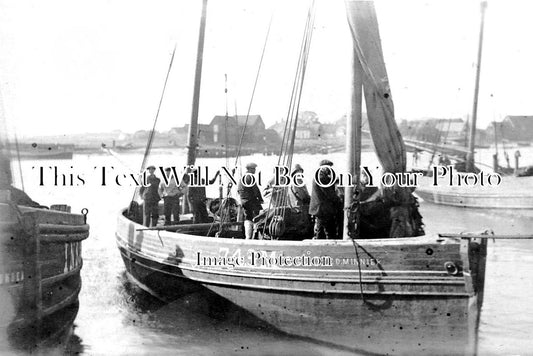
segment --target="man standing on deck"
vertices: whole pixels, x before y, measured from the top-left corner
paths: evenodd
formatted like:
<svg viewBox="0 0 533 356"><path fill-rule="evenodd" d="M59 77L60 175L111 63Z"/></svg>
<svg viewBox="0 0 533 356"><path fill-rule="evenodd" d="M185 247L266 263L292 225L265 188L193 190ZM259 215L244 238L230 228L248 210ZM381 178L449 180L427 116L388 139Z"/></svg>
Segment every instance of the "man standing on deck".
<svg viewBox="0 0 533 356"><path fill-rule="evenodd" d="M180 206L179 201L181 196L183 196L182 187L177 185L176 177L171 176L171 168L166 168L165 171L167 177L172 177L169 180L168 185L165 185L162 181L159 187L159 195L164 199L164 205L165 225L177 224L179 221L179 212Z"/></svg>
<svg viewBox="0 0 533 356"><path fill-rule="evenodd" d="M289 199L291 207L296 207L301 208L304 213L308 214L309 211L310 197L308 190L304 182L300 182L302 186L298 186L294 183L290 185L289 190ZM295 164L293 171L291 175L293 178L293 183L295 174L303 174L304 171L300 164Z"/></svg>
<svg viewBox="0 0 533 356"><path fill-rule="evenodd" d="M335 184L328 187L322 187L318 185L315 178L313 181L309 213L315 217L315 239L335 239L337 236L337 223L339 212L343 209L341 200L336 192ZM320 163L320 170L317 178L323 185L327 185L332 180L330 167L334 165L330 160L322 160Z"/></svg>
<svg viewBox="0 0 533 356"><path fill-rule="evenodd" d="M418 162L418 158L419 154L418 155L418 150L415 148L413 152L412 159L413 157L413 166L416 166Z"/></svg>
<svg viewBox="0 0 533 356"><path fill-rule="evenodd" d="M240 197L242 207L244 208L244 221L245 235L246 239L251 239L253 232L253 218L257 216L261 210L263 201L260 191L256 183L252 184L251 185L253 177L249 176L255 174L257 165L254 163L250 163L246 165L247 175L244 179L247 186L243 185L242 179L238 182L238 186L237 190Z"/></svg>
<svg viewBox="0 0 533 356"><path fill-rule="evenodd" d="M148 227L153 227L157 226L158 219L159 215L158 208L158 204L160 197L158 191L160 183L160 179L156 177L154 173L156 169L155 166L149 166L146 170L150 173L147 177L147 183L149 184L147 187L143 186L140 189L140 194L144 202L143 226L144 225Z"/></svg>
<svg viewBox="0 0 533 356"><path fill-rule="evenodd" d="M201 182L197 182L199 186L188 186L188 197L189 207L193 215L193 223L197 224L200 223L209 223L209 217L207 212L206 201L206 192L205 185ZM191 169L194 174L198 174L198 168Z"/></svg>

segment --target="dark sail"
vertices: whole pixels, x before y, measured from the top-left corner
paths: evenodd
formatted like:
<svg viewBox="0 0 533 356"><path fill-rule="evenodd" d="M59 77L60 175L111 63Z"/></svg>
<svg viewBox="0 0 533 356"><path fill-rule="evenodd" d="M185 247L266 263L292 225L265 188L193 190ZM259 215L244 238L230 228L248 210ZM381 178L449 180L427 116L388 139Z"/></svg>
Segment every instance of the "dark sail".
<svg viewBox="0 0 533 356"><path fill-rule="evenodd" d="M406 171L406 159L405 146L394 117L394 108L383 53L374 3L369 1L346 0L347 17L353 40L353 45L356 57L360 62L363 74L363 89L367 110L368 121L377 156L381 163L384 172L398 173ZM360 230L363 234L366 220L366 226L378 227L376 229L367 231L367 235L386 234L390 237L397 237L418 236L424 234L422 218L418 210L418 204L410 188L405 188L394 186L382 189L382 200L362 205L359 211L361 218ZM379 221L374 219L379 216Z"/></svg>
<svg viewBox="0 0 533 356"><path fill-rule="evenodd" d="M378 25L374 4L372 1L361 1L347 0L346 4L348 21L354 43L354 49L364 71L363 87L367 110L369 126L377 155L385 172L404 172L406 168L406 157L404 144L394 117L394 108L387 73L385 66Z"/></svg>

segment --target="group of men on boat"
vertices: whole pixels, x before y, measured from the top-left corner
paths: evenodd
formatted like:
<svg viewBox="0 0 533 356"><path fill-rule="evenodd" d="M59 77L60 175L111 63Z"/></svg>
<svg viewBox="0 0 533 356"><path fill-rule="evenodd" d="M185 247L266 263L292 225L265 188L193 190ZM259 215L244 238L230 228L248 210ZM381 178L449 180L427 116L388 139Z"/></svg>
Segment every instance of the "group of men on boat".
<svg viewBox="0 0 533 356"><path fill-rule="evenodd" d="M338 183L328 186L319 184L313 179L311 194L302 180L297 185L294 180L287 186L275 186L273 178L268 184L262 194L258 184L251 179L256 172L257 164L249 162L246 166L246 173L238 183L237 190L240 199L245 238L252 239L259 230L258 226L266 226L270 237L282 238L284 233L292 236L299 235L303 238L328 239L342 238L344 207L344 188L338 187ZM189 186L186 174L179 185L175 179L170 179L166 185L155 174L156 166L148 166L147 186L139 189L144 204L143 215L143 224L148 227L157 227L159 216L159 202L163 198L165 225L179 224L180 218L180 200L188 204L189 210L192 214L192 224L207 223L212 221L208 212L205 186ZM330 182L332 162L326 159L319 163L318 179L322 182ZM302 176L304 169L298 164L294 164L291 174L292 178L298 174ZM281 215L285 221L282 231L272 221L278 219ZM371 188L367 187L364 196L368 198L375 195L377 188ZM267 208L263 209L264 197L271 197ZM166 168L165 173L170 174L171 168ZM214 182L215 177L211 180L210 184Z"/></svg>
<svg viewBox="0 0 533 356"><path fill-rule="evenodd" d="M186 175L179 185L175 179L170 179L166 185L155 175L156 167L150 165L147 169L148 173L147 180L148 185L141 187L139 192L144 203L143 216L143 225L149 227L153 227L157 226L159 215L159 201L163 198L165 225L177 224L180 220L180 198L186 195L189 207L193 214L193 223L204 223L209 222L208 213L206 207L206 194L204 186L188 186ZM171 168L165 168L165 173L170 176Z"/></svg>

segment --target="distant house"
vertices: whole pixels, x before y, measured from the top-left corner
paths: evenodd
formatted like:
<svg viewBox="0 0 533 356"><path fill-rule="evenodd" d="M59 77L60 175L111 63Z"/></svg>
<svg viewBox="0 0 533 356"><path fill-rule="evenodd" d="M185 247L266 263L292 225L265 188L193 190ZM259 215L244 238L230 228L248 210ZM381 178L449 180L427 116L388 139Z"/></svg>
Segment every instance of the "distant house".
<svg viewBox="0 0 533 356"><path fill-rule="evenodd" d="M298 119L296 131L295 136L297 140L304 140L320 138L322 132L321 130L323 125L319 121L317 114L311 111L303 111L298 114ZM280 137L283 137L286 128L286 124L285 119L281 121L276 123L268 128L276 131Z"/></svg>
<svg viewBox="0 0 533 356"><path fill-rule="evenodd" d="M201 141L205 140L209 140L211 136L211 127L210 125L202 124L198 124L198 140Z"/></svg>
<svg viewBox="0 0 533 356"><path fill-rule="evenodd" d="M462 118L451 118L449 119L433 119L436 120L436 127L437 129L442 131L446 131L450 134L452 134L463 133L465 124Z"/></svg>
<svg viewBox="0 0 533 356"><path fill-rule="evenodd" d="M250 129L255 131L256 130L263 132L265 129L265 125L260 115L252 115L248 116L248 118L244 115L239 115L235 118L237 118L237 122L239 127L244 127L245 125L247 126L247 130Z"/></svg>
<svg viewBox="0 0 533 356"><path fill-rule="evenodd" d="M442 137L441 141L452 142L464 141L465 135L466 125L462 118L451 118L449 119L438 119L436 126L437 130L442 133L441 136Z"/></svg>
<svg viewBox="0 0 533 356"><path fill-rule="evenodd" d="M224 116L216 115L211 121L209 125L203 125L200 134L200 141L206 143L212 143L231 146L238 146L244 129L243 144L258 144L266 141L266 132L265 125L260 115L253 115L247 116L243 115L233 116Z"/></svg>
<svg viewBox="0 0 533 356"><path fill-rule="evenodd" d="M286 125L284 120L280 120L282 121L277 122L273 125L268 128L269 130L273 130L281 137L283 137L284 132L285 128Z"/></svg>
<svg viewBox="0 0 533 356"><path fill-rule="evenodd" d="M320 123L318 115L312 111L304 111L298 113L298 124L296 132L296 139L313 139L320 138L322 134L322 124Z"/></svg>
<svg viewBox="0 0 533 356"><path fill-rule="evenodd" d="M311 139L313 135L313 133L311 129L306 127L302 128L298 128L296 131L295 135L296 139L302 140Z"/></svg>
<svg viewBox="0 0 533 356"><path fill-rule="evenodd" d="M514 141L529 141L533 142L533 116L506 116L503 120L501 126L501 132L499 133L503 139Z"/></svg>

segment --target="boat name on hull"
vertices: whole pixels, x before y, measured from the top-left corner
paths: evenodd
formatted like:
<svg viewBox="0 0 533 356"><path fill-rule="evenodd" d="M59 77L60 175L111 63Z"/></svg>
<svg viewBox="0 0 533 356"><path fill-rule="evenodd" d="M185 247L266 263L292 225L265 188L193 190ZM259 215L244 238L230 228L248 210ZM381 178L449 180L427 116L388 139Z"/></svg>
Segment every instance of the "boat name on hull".
<svg viewBox="0 0 533 356"><path fill-rule="evenodd" d="M377 265L381 262L373 258L360 258L359 260L355 258L336 258L326 255L313 255L311 251L307 251L299 255L286 255L281 251L265 251L249 249L242 254L241 249L236 249L231 255L228 248L220 248L218 257L216 256L197 251L196 256L196 265L204 267L227 267L231 268L238 267L264 267L268 268L287 267L331 267L335 265L364 265L368 266Z"/></svg>

